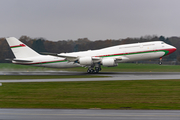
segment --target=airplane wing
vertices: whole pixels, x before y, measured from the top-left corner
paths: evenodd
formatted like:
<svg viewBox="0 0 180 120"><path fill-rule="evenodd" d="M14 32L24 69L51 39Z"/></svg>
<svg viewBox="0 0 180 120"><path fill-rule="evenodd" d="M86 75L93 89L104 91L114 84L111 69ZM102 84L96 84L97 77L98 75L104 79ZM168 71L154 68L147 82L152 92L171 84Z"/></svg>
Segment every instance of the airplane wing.
<svg viewBox="0 0 180 120"><path fill-rule="evenodd" d="M41 54L46 55L58 56L58 53L54 53L44 52L40 52Z"/></svg>
<svg viewBox="0 0 180 120"><path fill-rule="evenodd" d="M69 55L62 53L61 54L57 54L57 56L61 57L66 58L66 60L70 61L68 62L73 62L77 61L81 58L86 57L84 56L75 56ZM99 57L91 57L92 61L95 63L100 62L101 58Z"/></svg>
<svg viewBox="0 0 180 120"><path fill-rule="evenodd" d="M73 56L62 53L61 54L57 54L57 56L62 57L69 61L69 62L73 62L78 60L79 57L77 56Z"/></svg>
<svg viewBox="0 0 180 120"><path fill-rule="evenodd" d="M129 58L122 56L120 57L115 58L115 62L119 62L123 60L128 60Z"/></svg>
<svg viewBox="0 0 180 120"><path fill-rule="evenodd" d="M64 58L70 62L74 62L74 61L78 60L79 57L77 56L71 56L64 53L59 53L61 54L56 53L42 52L41 53L41 54L48 55L50 55Z"/></svg>
<svg viewBox="0 0 180 120"><path fill-rule="evenodd" d="M101 61L101 58L99 57L92 57L92 61L95 63L97 63Z"/></svg>
<svg viewBox="0 0 180 120"><path fill-rule="evenodd" d="M79 59L87 56L79 56L71 55L64 53L56 54L58 53L51 53L43 52L43 54L51 55L61 57L66 59L67 61L72 62L78 62ZM121 57L117 57L113 58L115 62L119 62L123 60L128 60L129 58L122 56ZM92 57L91 58L93 63L97 63L102 61L101 60L104 58L98 57L94 57L96 56Z"/></svg>

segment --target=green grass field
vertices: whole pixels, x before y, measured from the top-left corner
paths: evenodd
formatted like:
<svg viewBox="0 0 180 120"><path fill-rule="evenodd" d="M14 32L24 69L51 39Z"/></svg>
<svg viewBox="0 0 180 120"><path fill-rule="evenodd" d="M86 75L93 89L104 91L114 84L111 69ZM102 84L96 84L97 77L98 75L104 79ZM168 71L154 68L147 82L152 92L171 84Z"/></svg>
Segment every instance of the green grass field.
<svg viewBox="0 0 180 120"><path fill-rule="evenodd" d="M180 65L166 65L150 64L143 64L127 63L121 63L116 67L102 67L102 72L180 72ZM1 63L0 66L0 71L79 71L86 72L87 70L87 68L78 67L76 68L57 69L50 68L36 67L32 66L18 65L13 64L9 63Z"/></svg>
<svg viewBox="0 0 180 120"><path fill-rule="evenodd" d="M153 81L147 80L141 80L137 81L114 81L92 82L60 82L38 83L4 83L0 88L0 108L60 108L87 109L93 108L110 109L172 109L177 110L175 109L180 109L180 80L151 80Z"/></svg>
<svg viewBox="0 0 180 120"><path fill-rule="evenodd" d="M0 108L59 108L88 109L92 108L111 109L169 109L180 110L180 80L138 80L136 81L114 81L80 82L58 82L36 83L4 83L0 88ZM180 66L145 64L129 64L122 63L117 67L107 68L103 67L103 71L112 72L180 72ZM54 69L44 68L29 66L25 66L10 64L0 64L0 71L46 71L53 70L78 71L82 71L86 72L86 69L82 68L62 69ZM13 76L1 75L0 79L33 79L56 78L67 78L98 77L96 76L60 76Z"/></svg>

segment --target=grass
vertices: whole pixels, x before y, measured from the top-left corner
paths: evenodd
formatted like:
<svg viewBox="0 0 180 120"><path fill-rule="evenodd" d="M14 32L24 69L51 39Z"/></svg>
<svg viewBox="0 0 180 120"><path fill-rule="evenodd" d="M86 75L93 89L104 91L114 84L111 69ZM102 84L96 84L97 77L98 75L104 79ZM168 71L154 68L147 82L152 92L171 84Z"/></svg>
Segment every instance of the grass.
<svg viewBox="0 0 180 120"><path fill-rule="evenodd" d="M143 64L127 63L121 63L116 67L102 67L102 72L180 72L180 65L166 65L150 64ZM21 65L17 65L9 63L1 63L0 66L0 71L79 71L86 72L87 70L87 68L78 67L76 68L57 69L40 67L30 66Z"/></svg>
<svg viewBox="0 0 180 120"><path fill-rule="evenodd" d="M177 110L175 109L180 109L180 80L140 80L138 81L119 81L83 82L61 82L39 83L4 83L0 88L0 108L62 108L85 109L93 108L110 109L172 109Z"/></svg>
<svg viewBox="0 0 180 120"><path fill-rule="evenodd" d="M31 66L27 65L21 65L10 63L0 63L0 71L50 71L54 70L55 71L59 69L48 68L40 67Z"/></svg>
<svg viewBox="0 0 180 120"><path fill-rule="evenodd" d="M169 109L180 110L180 80L140 80L138 81L113 81L79 82L59 82L37 83L4 83L0 88L0 108L60 108L87 109L91 108L112 109ZM180 72L180 65L166 65L144 64L123 63L115 67L104 67L102 68L104 72ZM11 64L0 64L0 71L57 71L61 70L70 71L81 71L86 72L86 69L82 68L58 69L44 68L38 67L17 65ZM40 75L36 76L13 76L1 75L0 79L29 79L60 78L81 78L83 77L79 75L75 76L47 76L49 75L43 76ZM94 76L84 75L83 78L88 77L98 77Z"/></svg>

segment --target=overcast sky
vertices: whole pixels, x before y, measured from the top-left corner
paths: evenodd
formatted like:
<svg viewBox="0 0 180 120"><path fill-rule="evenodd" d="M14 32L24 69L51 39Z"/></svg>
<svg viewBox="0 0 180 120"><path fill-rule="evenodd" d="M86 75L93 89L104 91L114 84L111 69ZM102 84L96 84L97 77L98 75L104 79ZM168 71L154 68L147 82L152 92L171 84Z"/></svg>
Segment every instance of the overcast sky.
<svg viewBox="0 0 180 120"><path fill-rule="evenodd" d="M147 35L162 35L166 37L176 36L180 36L180 0L0 0L0 37L8 37L13 36L18 38L23 35L25 35L34 38L38 37L42 37L51 40L66 40L70 39L74 40L86 37L91 40L96 40L117 39L131 37L139 37Z"/></svg>

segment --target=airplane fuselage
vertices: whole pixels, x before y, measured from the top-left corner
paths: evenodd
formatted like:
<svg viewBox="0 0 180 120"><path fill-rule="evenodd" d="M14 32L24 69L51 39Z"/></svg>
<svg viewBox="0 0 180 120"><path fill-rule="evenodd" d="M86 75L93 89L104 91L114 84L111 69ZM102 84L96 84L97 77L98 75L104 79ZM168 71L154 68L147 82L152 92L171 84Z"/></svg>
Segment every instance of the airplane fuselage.
<svg viewBox="0 0 180 120"><path fill-rule="evenodd" d="M104 66L109 66L105 64L106 60L114 60L116 64L115 64L111 66L116 66L118 62L119 63L135 61L152 59L159 58L160 58L169 54L170 54L176 50L176 48L161 41L156 41L154 42L135 43L133 44L119 45L111 47L109 47L97 50L91 50L79 52L65 53L58 54L59 56L44 55L42 55L35 57L31 57L23 58L23 60L32 61L30 62L25 62L17 61L13 61L13 63L18 64L31 65L45 67L65 68L71 67L86 66L86 64L80 64L80 61L79 63L78 59L82 58L86 58L83 60L88 61L90 57L91 58L93 59L92 63L88 63L87 66L91 66L91 64L100 63L103 65L102 61L104 60L105 62L104 62ZM73 60L67 58L61 57L60 56L76 56Z"/></svg>

